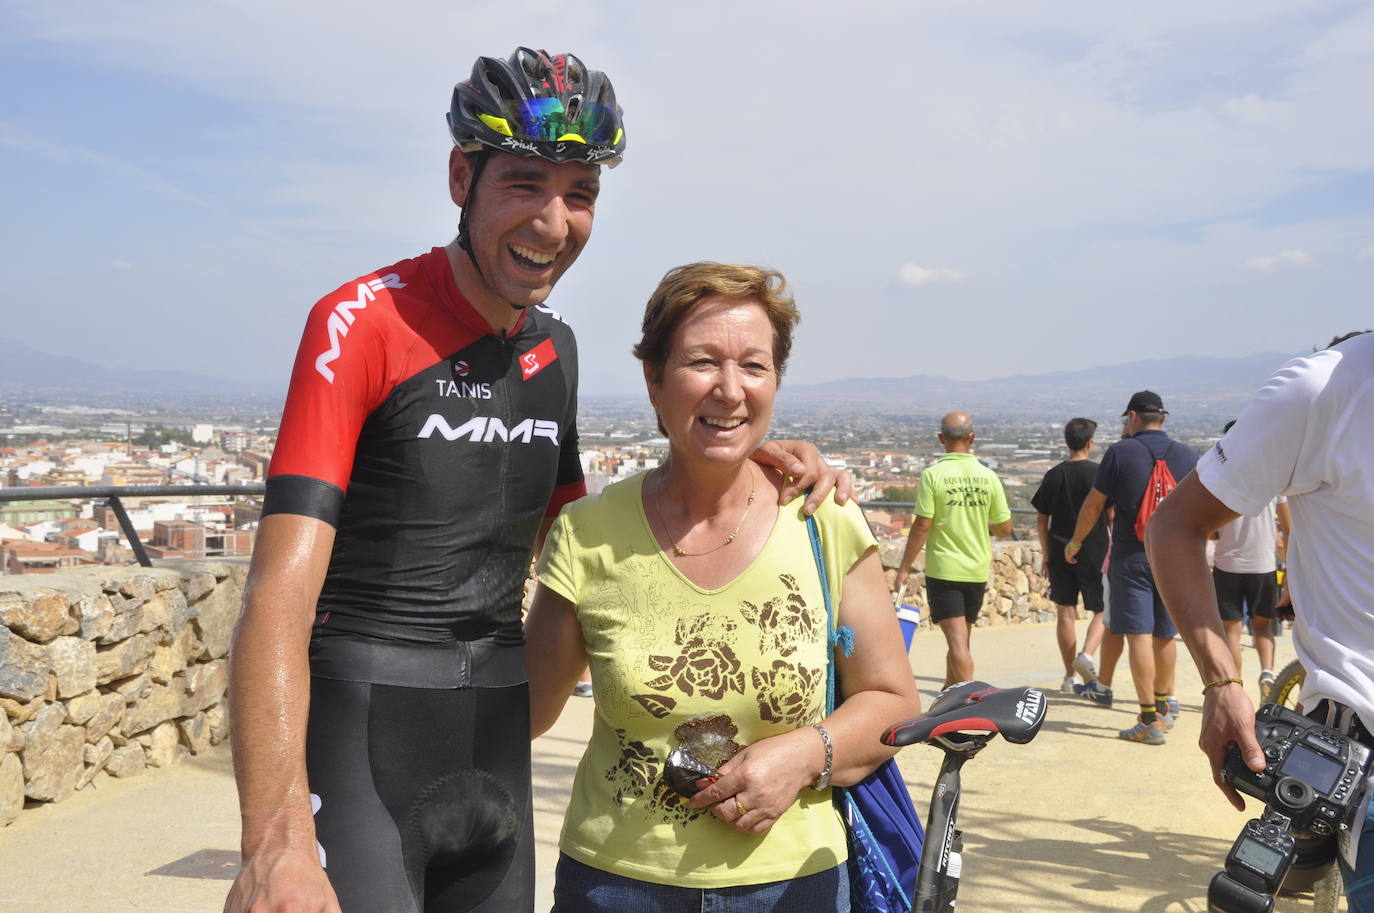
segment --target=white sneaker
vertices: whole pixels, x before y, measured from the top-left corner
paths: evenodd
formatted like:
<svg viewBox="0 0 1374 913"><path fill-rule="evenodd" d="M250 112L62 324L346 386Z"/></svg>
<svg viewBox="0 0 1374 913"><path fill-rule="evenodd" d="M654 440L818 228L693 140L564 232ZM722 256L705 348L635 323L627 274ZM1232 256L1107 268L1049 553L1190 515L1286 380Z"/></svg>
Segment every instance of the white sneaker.
<svg viewBox="0 0 1374 913"><path fill-rule="evenodd" d="M1262 670L1259 676L1258 685L1261 703L1269 700L1268 696L1275 683L1276 678L1273 670Z"/></svg>
<svg viewBox="0 0 1374 913"><path fill-rule="evenodd" d="M1071 674L1064 677L1062 681L1060 691L1064 693L1074 693L1074 689L1075 681L1074 676Z"/></svg>
<svg viewBox="0 0 1374 913"><path fill-rule="evenodd" d="M1082 677L1084 684L1088 684L1097 680L1098 677L1096 668L1091 657L1083 652L1079 652L1074 660L1072 664L1075 671Z"/></svg>

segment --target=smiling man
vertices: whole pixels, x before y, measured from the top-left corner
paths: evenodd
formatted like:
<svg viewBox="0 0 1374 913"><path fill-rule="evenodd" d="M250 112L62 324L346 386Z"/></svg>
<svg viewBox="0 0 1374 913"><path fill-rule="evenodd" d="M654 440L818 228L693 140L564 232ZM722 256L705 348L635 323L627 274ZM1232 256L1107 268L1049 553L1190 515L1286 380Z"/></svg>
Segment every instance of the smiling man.
<svg viewBox="0 0 1374 913"><path fill-rule="evenodd" d="M528 693L522 650L521 600L533 548L561 507L585 493L576 436L577 349L571 328L543 303L590 239L602 165L618 164L626 142L611 82L575 57L520 48L509 59L479 58L468 81L455 86L448 121L454 142L447 173L450 196L462 212L455 241L353 280L319 301L307 320L281 425L233 657L231 693L235 763L243 823L243 866L225 904L228 912L513 913L532 909L534 889ZM813 507L835 482L811 445L774 443L760 457L798 479L782 495L814 481Z"/></svg>

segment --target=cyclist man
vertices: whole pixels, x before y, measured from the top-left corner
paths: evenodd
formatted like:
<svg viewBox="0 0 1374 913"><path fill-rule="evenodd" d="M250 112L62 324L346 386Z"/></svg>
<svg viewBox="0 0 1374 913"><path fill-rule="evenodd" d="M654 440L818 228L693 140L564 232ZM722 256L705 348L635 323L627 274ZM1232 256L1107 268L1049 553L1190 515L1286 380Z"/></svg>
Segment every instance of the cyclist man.
<svg viewBox="0 0 1374 913"><path fill-rule="evenodd" d="M450 195L462 212L454 242L364 276L320 300L307 320L284 412L232 661L231 697L235 761L243 823L243 866L226 902L227 912L504 913L532 910L534 888L528 709L521 641L521 596L532 550L561 505L585 493L575 427L577 360L573 331L543 303L590 236L601 166L618 164L626 143L611 81L576 58L519 48L507 60L479 57L469 80L455 87L448 121L455 145L447 166ZM774 444L760 458L799 479L783 495L813 481L812 509L835 482L810 444Z"/></svg>
<svg viewBox="0 0 1374 913"><path fill-rule="evenodd" d="M1209 760L1215 782L1238 809L1244 800L1219 778L1227 744L1236 743L1249 767L1258 771L1266 765L1254 735L1254 708L1243 686L1225 636L1204 557L1206 536L1237 516L1254 515L1278 495L1287 495L1292 518L1288 581L1297 607L1294 646L1307 671L1301 700L1315 718L1369 744L1374 723L1374 334L1335 339L1328 349L1286 363L1248 405L1228 434L1200 460L1196 471L1166 498L1151 521L1146 542L1160 589L1205 683L1201 745ZM1341 859L1351 913L1374 912L1374 819L1364 818L1362 836L1344 845Z"/></svg>

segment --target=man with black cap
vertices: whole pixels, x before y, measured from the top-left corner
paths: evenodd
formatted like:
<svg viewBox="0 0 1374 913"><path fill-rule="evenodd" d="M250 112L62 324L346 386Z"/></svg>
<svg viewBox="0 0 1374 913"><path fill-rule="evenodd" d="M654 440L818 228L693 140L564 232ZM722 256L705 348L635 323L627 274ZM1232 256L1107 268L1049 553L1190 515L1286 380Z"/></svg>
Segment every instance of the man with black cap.
<svg viewBox="0 0 1374 913"><path fill-rule="evenodd" d="M1065 547L1065 560L1074 564L1082 544L1107 506L1115 506L1108 579L1111 597L1106 620L1107 630L1126 637L1131 671L1141 710L1137 725L1118 733L1124 740L1163 745L1166 732L1173 727L1178 705L1172 695L1176 662L1176 630L1158 593L1136 522L1157 461L1164 461L1175 480L1182 480L1197 464L1197 455L1190 447L1171 440L1162 428L1167 414L1159 394L1146 390L1133 394L1123 414L1124 439L1107 448L1092 487L1080 511L1073 538Z"/></svg>

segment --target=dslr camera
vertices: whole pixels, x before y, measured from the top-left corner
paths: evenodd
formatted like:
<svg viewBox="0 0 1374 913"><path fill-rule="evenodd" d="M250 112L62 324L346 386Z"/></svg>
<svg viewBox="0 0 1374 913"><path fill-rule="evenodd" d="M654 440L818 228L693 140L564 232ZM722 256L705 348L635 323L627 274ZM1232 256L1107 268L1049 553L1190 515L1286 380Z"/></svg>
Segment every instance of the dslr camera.
<svg viewBox="0 0 1374 913"><path fill-rule="evenodd" d="M1248 821L1227 856L1224 870L1213 877L1208 889L1209 913L1271 913L1274 896L1296 859L1300 870L1326 865L1335 856L1334 836L1349 828L1363 797L1364 782L1371 768L1371 748L1341 733L1276 704L1265 704L1256 713L1256 735L1267 762L1263 771L1252 771L1243 760L1237 745L1229 746L1221 776L1236 789L1267 804L1263 817Z"/></svg>

